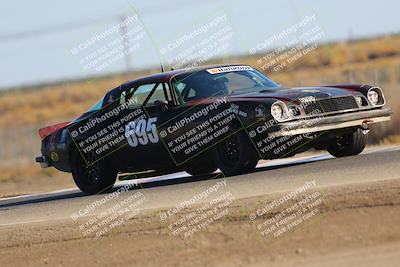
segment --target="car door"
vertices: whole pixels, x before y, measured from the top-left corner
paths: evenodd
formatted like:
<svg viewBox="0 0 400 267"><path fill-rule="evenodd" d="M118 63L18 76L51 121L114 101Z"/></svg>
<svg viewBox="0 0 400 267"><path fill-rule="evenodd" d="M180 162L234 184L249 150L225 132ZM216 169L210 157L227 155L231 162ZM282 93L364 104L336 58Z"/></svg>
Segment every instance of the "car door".
<svg viewBox="0 0 400 267"><path fill-rule="evenodd" d="M171 118L169 110L171 106L172 99L169 93L169 88L167 83L160 81L141 84L136 85L126 89L121 96L121 104L129 101L133 104L128 105L128 109L134 112L138 110L142 110L143 116L139 119L133 120L125 122L125 136L127 140L127 145L123 147L114 155L114 159L123 168L133 169L135 171L152 170L156 170L174 167L173 160L158 133L162 130L163 123Z"/></svg>

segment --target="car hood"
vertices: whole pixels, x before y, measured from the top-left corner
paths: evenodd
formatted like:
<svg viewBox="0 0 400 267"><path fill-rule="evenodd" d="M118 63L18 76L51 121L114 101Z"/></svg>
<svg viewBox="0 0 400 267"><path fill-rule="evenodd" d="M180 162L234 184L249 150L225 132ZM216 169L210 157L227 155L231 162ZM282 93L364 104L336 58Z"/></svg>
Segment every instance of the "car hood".
<svg viewBox="0 0 400 267"><path fill-rule="evenodd" d="M322 99L333 97L337 97L353 95L357 95L360 94L356 91L351 89L346 89L330 87L308 87L290 88L286 88L281 87L277 88L268 88L262 89L256 92L245 92L228 96L233 100L244 99L250 100L252 99L256 100L264 98L271 98L280 100L284 101L295 102L302 98L312 96L317 100Z"/></svg>

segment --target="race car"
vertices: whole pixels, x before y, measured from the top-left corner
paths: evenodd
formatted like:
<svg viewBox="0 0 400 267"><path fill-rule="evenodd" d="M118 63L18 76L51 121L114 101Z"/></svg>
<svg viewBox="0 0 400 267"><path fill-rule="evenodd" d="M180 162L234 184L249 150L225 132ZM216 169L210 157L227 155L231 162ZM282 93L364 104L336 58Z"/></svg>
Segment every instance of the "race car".
<svg viewBox="0 0 400 267"><path fill-rule="evenodd" d="M312 148L326 150L335 157L357 155L365 149L370 124L388 121L392 113L391 109L385 106L386 102L381 88L367 85L330 85L295 88L284 88L251 66L243 65L218 65L168 71L127 82L111 90L89 110L74 120L39 129L39 134L42 139L41 155L35 159L44 167L54 167L63 172L71 172L76 185L86 194L95 194L112 188L117 178L121 180L185 171L192 175L203 175L212 173L219 169L226 177L252 171L260 159L268 160L289 157Z"/></svg>

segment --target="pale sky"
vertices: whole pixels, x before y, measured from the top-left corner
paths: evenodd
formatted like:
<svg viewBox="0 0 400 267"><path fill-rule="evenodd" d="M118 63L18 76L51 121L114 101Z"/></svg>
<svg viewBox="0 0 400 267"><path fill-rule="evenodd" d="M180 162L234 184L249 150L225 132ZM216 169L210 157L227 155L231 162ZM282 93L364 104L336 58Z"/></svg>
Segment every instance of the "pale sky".
<svg viewBox="0 0 400 267"><path fill-rule="evenodd" d="M178 38L225 14L227 21L223 22L233 29L232 46L220 53L233 54L247 54L250 49L271 36L300 21L306 16L315 15L317 19L314 23L323 29L324 34L320 41L324 42L352 38L372 36L400 32L400 21L398 17L400 2L393 0L374 1L370 0L342 0L332 1L310 0L289 0L271 1L255 0L239 1L225 0L221 1L163 0L146 1L130 0L116 0L112 1L96 0L81 1L77 0L64 1L44 0L31 1L25 0L2 1L0 12L0 88L66 79L83 77L125 71L128 63L130 69L135 69L158 65L161 60L165 63L182 53L184 46L160 57L160 49L174 42ZM139 25L146 36L140 42L140 47L131 54L127 63L122 59L118 60L101 70L85 69L81 63L84 54L74 56L70 50L119 23L121 16L134 16L138 14L138 21L127 26L128 31ZM121 35L109 35L103 44L108 44ZM197 40L188 41L186 48L201 41ZM98 42L92 48L103 45Z"/></svg>

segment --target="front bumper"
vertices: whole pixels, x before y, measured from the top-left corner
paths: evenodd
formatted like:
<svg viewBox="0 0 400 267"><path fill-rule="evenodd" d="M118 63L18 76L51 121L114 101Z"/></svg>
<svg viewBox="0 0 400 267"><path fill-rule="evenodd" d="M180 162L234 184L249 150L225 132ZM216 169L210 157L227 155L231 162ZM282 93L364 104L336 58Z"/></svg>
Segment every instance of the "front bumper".
<svg viewBox="0 0 400 267"><path fill-rule="evenodd" d="M337 115L327 116L323 116L289 122L281 123L270 133L267 135L271 138L286 136L300 135L303 134L319 132L358 126L365 128L370 124L387 121L390 120L390 115L394 112L389 108L384 108L372 110L355 112Z"/></svg>

